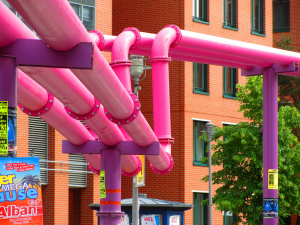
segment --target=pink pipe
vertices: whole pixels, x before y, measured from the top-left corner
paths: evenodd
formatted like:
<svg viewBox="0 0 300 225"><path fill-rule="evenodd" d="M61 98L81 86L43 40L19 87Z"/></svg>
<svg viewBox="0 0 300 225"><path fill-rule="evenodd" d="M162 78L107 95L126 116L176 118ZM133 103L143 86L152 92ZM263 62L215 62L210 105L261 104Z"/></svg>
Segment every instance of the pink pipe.
<svg viewBox="0 0 300 225"><path fill-rule="evenodd" d="M74 112L80 115L85 114L91 111L94 105L94 98L90 92L87 89L70 70L66 69L37 68L35 67L21 67L21 69L29 75L36 81L47 89L57 97ZM2 2L0 2L0 25L1 29L0 36L1 43L11 44L18 38L25 38L38 39ZM107 119L102 110L99 110L97 114L92 118L85 121L96 133L105 144L110 145L114 145L125 139L116 125L111 123ZM128 174L136 171L138 164L135 156L122 156L122 167Z"/></svg>
<svg viewBox="0 0 300 225"><path fill-rule="evenodd" d="M54 0L50 1L41 1L37 2L33 0L27 0L26 2L18 0L9 0L11 4L48 45L55 50L64 51L71 49L80 42L88 42L92 40L77 16L67 1ZM72 70L76 75L112 115L113 116L119 119L124 119L129 117L133 111L133 102L130 96L110 67L101 53L98 48L94 48L94 53L93 70ZM159 165L157 168L154 161L153 164L158 170L165 170L169 168L169 164ZM147 136L143 143L151 144L153 139ZM141 123L149 126L140 112L138 117L142 119ZM133 126L134 122L126 125L126 128ZM124 129L131 135L127 130L124 125Z"/></svg>
<svg viewBox="0 0 300 225"><path fill-rule="evenodd" d="M118 36L114 42L112 49L111 61L117 63L112 66L114 71L124 86L128 91L132 91L131 83L129 65L123 62L129 62L128 56L129 50L134 46L135 42L140 40L133 31L124 31ZM136 119L130 123L122 126L124 129L138 145L145 146L149 145L153 142L158 140L141 112L140 111ZM165 152L160 144L160 151L158 156L146 156L158 171L164 171L170 167L170 159ZM168 102L163 104L169 104Z"/></svg>
<svg viewBox="0 0 300 225"><path fill-rule="evenodd" d="M182 39L179 44L179 46L209 51L236 56L259 60L266 61L273 63L277 63L283 65L290 65L293 61L298 62L300 61L300 54L298 53L288 51L254 44L239 41L235 41L228 39L207 35L182 30Z"/></svg>
<svg viewBox="0 0 300 225"><path fill-rule="evenodd" d="M85 143L86 141L94 139L91 134L87 131L81 123L69 117L65 111L62 103L55 98L54 99L53 104L49 111L40 117L54 128L75 145L80 145ZM18 102L28 109L34 111L38 110L42 108L47 104L48 98L48 94L46 90L34 81L23 72L20 70L18 70L18 85L17 94ZM92 167L98 170L100 169L100 154L92 156L88 154L82 154L88 160Z"/></svg>

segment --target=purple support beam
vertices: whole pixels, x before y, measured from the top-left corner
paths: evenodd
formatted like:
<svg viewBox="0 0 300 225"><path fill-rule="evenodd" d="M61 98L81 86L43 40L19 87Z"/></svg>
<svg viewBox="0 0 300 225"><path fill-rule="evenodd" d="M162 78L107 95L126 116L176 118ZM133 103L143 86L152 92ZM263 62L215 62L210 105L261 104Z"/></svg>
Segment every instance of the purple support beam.
<svg viewBox="0 0 300 225"><path fill-rule="evenodd" d="M47 67L61 68L84 69L92 69L93 61L93 47L92 43L84 42L80 43L70 50L65 52L56 51L47 46L42 40L30 39L18 39L9 46L0 48L0 55L8 55L16 57L16 64L19 66Z"/></svg>
<svg viewBox="0 0 300 225"><path fill-rule="evenodd" d="M101 172L105 172L105 188L106 198L100 198L100 210L97 214L100 218L100 225L121 225L121 216L124 215L124 212L121 212L121 154L119 150L115 149L106 149L102 150L101 161Z"/></svg>
<svg viewBox="0 0 300 225"><path fill-rule="evenodd" d="M277 86L278 82L277 77L278 79L277 73L271 68L263 70L263 198L266 199L271 198L278 199L278 189L270 189L269 178L269 169L278 170L278 120L277 116L278 108L278 95ZM263 218L263 225L278 225L278 218Z"/></svg>

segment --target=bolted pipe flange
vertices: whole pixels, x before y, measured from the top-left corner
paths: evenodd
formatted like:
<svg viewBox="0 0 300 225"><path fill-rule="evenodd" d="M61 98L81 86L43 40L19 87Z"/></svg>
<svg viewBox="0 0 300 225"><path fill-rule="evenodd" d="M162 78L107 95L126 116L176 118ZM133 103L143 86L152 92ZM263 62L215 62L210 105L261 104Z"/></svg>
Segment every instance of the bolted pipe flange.
<svg viewBox="0 0 300 225"><path fill-rule="evenodd" d="M175 43L172 43L170 47L174 48L175 47L178 45L182 38L182 35L181 30L178 26L170 24L171 25L168 25L164 28L171 28L175 29L176 33L176 38L174 42Z"/></svg>
<svg viewBox="0 0 300 225"><path fill-rule="evenodd" d="M149 62L153 63L151 62L162 61L171 62L171 57L163 56L156 56L154 57L149 59Z"/></svg>
<svg viewBox="0 0 300 225"><path fill-rule="evenodd" d="M18 107L26 114L30 116L34 116L39 117L43 115L49 111L52 107L54 102L54 97L49 91L48 94L48 100L45 106L39 110L33 111L34 110L30 110L24 107L22 104L18 103Z"/></svg>
<svg viewBox="0 0 300 225"><path fill-rule="evenodd" d="M134 171L133 173L129 173L125 172L122 168L121 170L123 175L128 177L132 177L136 175L140 172L142 168L142 164L141 160L138 156L136 157L138 161L138 166L136 170L137 171Z"/></svg>
<svg viewBox="0 0 300 225"><path fill-rule="evenodd" d="M100 174L100 171L95 169L96 168L93 168L88 162L88 166L91 171L95 174Z"/></svg>
<svg viewBox="0 0 300 225"><path fill-rule="evenodd" d="M108 64L112 67L121 66L131 66L132 65L132 61L121 60L119 61L115 60L117 61L115 61Z"/></svg>
<svg viewBox="0 0 300 225"><path fill-rule="evenodd" d="M127 90L130 95L131 99L132 98L134 105L134 109L132 115L127 118L123 119L119 119L115 118L104 108L104 112L108 119L112 122L118 125L125 125L130 123L135 120L139 113L140 109L140 104L138 99L135 94L131 91L129 91Z"/></svg>
<svg viewBox="0 0 300 225"><path fill-rule="evenodd" d="M95 101L93 109L88 113L84 115L80 115L73 112L66 106L65 105L65 110L69 116L77 120L86 120L91 118L95 115L96 115L100 108L100 103L95 97Z"/></svg>
<svg viewBox="0 0 300 225"><path fill-rule="evenodd" d="M168 138L158 137L159 142L162 143L167 143L170 144L168 143L173 144L174 142L174 138L172 137Z"/></svg>
<svg viewBox="0 0 300 225"><path fill-rule="evenodd" d="M99 38L99 43L98 47L100 51L102 50L105 44L105 39L103 33L99 31L95 30L92 30L88 33L95 33Z"/></svg>
<svg viewBox="0 0 300 225"><path fill-rule="evenodd" d="M136 36L136 40L133 46L131 46L131 49L136 49L140 43L141 39L141 37L140 33L138 29L133 27L127 27L129 28L125 28L123 31L123 32L130 31L134 32L135 36Z"/></svg>
<svg viewBox="0 0 300 225"><path fill-rule="evenodd" d="M169 168L168 168L164 171L159 171L153 166L151 162L150 163L150 167L152 170L153 171L157 174L162 175L169 173L172 169L174 165L174 161L172 157L169 153L166 152L166 153L170 160L170 163Z"/></svg>

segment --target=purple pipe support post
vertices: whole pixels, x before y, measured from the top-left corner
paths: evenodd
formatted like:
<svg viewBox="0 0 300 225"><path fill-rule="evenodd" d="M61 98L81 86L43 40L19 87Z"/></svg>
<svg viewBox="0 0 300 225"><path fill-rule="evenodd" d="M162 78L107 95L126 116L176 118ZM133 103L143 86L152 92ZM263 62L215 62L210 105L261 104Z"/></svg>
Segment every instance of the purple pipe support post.
<svg viewBox="0 0 300 225"><path fill-rule="evenodd" d="M103 175L100 174L101 182L105 183L100 183L101 189L101 194L105 188L105 196L100 196L100 210L97 214L100 218L100 225L117 225L121 224L121 216L125 214L121 212L121 152L117 149L106 149L102 150L101 157L101 172L105 174L103 180Z"/></svg>
<svg viewBox="0 0 300 225"><path fill-rule="evenodd" d="M278 78L277 73L272 68L263 70L263 124L264 128L263 133L263 199L269 199L273 198L278 199L278 189L271 186L269 182L271 181L270 176L269 170L278 170L278 120L277 116L278 108L278 93L277 88ZM278 218L263 218L263 225L278 225ZM278 183L275 179L278 179L278 177L272 180Z"/></svg>

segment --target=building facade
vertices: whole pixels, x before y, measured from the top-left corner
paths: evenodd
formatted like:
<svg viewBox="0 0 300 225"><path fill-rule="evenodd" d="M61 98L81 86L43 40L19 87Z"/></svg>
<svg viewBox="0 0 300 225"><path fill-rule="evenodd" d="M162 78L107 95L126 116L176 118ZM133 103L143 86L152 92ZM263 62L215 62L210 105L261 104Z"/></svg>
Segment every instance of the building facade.
<svg viewBox="0 0 300 225"><path fill-rule="evenodd" d="M201 158L206 156L206 143L198 140L206 122L211 122L218 126L233 125L246 119L238 112L239 106L235 96L236 91L235 84L245 84L246 78L241 76L241 71L238 69L187 62L172 61L170 65L170 92L172 136L176 139L171 149L175 164L173 169L169 174L160 176L152 172L146 159L146 186L139 188L139 193L144 193L151 198L194 204L194 209L186 211L184 216L186 225L206 225L208 220L208 208L199 203L210 195L208 184L200 179L208 175L208 165L201 162ZM295 46L299 44L300 36L297 25L297 9L298 5L296 0L282 1L250 0L246 1L228 0L135 0L131 1L123 0L102 1L98 0L69 0L72 7L88 30L96 29L104 34L117 36L127 27L136 27L140 32L157 33L168 24L174 24L185 30L273 47L273 37L281 34L277 32L289 32L293 34ZM52 128L37 119L31 118L19 111L18 118L18 156L27 156L33 152L37 155L41 152L40 156L45 161L42 167L49 169L43 171L45 179L43 187L44 224L97 224L98 220L93 210L88 207L89 204L99 202L99 176L91 173L73 173L60 170L74 170L85 171L85 165L62 163L72 161L86 163L81 159L61 153L61 143L64 137ZM140 84L142 89L139 93L141 109L149 124L153 127L152 77L151 70ZM223 213L213 209L213 225L229 225L235 215ZM122 199L132 197L132 178L122 176ZM279 11L279 18L273 27L273 15L277 17ZM110 63L110 53L104 52L106 59ZM213 194L218 187L213 185ZM221 169L215 165L212 170Z"/></svg>

